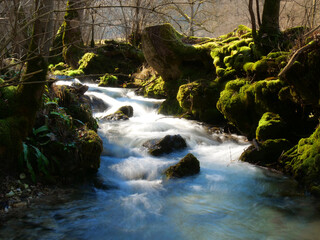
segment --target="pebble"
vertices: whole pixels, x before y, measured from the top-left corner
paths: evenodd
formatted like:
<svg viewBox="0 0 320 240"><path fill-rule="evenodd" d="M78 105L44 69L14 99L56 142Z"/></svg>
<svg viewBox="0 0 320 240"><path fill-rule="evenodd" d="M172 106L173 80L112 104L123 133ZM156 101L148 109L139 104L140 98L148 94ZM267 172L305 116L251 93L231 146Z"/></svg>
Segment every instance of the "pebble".
<svg viewBox="0 0 320 240"><path fill-rule="evenodd" d="M27 202L17 202L19 203L14 203L12 206L15 208L26 207L27 206Z"/></svg>
<svg viewBox="0 0 320 240"><path fill-rule="evenodd" d="M15 195L15 193L11 190L10 192L6 194L6 197L11 197Z"/></svg>
<svg viewBox="0 0 320 240"><path fill-rule="evenodd" d="M26 177L27 176L23 173L22 172L19 176L21 180L24 180Z"/></svg>

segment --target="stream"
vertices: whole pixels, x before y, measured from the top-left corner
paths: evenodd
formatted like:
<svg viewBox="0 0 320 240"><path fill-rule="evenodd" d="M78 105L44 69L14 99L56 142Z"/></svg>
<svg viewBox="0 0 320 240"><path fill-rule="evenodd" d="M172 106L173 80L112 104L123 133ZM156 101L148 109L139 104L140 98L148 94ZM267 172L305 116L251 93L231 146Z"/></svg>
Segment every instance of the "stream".
<svg viewBox="0 0 320 240"><path fill-rule="evenodd" d="M105 112L94 113L98 118L114 112L121 106L130 105L134 108L134 116L127 121L111 122L100 120L98 133L103 140L104 148L101 158L101 165L97 177L103 187L95 187L91 184L77 186L75 190L59 201L48 201L43 203L33 204L16 218L11 218L0 227L0 240L7 240L69 240L140 239L191 239L287 239L320 239L320 218L319 211L316 207L316 200L309 196L304 196L298 189L296 182L278 173L238 161L240 154L250 145L242 136L211 133L202 125L197 122L157 114L157 108L162 100L148 99L135 95L133 90L114 88L101 88L94 84L87 84L89 88L87 95L102 99L110 106ZM187 142L187 149L158 157L152 157L142 145L148 140L175 134L180 134ZM200 162L200 174L180 179L166 180L162 174L165 169L175 164L188 153L194 154Z"/></svg>

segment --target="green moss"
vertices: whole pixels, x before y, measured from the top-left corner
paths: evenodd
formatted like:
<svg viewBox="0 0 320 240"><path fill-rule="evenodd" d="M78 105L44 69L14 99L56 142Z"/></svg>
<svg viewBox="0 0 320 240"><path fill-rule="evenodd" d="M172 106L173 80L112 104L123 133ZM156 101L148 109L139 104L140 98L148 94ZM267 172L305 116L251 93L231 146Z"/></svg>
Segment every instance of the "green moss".
<svg viewBox="0 0 320 240"><path fill-rule="evenodd" d="M254 63L252 62L246 62L243 66L243 70L248 73L251 73L253 70Z"/></svg>
<svg viewBox="0 0 320 240"><path fill-rule="evenodd" d="M97 172L97 171L100 166L100 156L103 149L103 144L101 139L95 131L91 130L86 130L84 134L80 131L78 136L79 138L79 148L80 152L79 153L81 165L81 168L87 171L88 172Z"/></svg>
<svg viewBox="0 0 320 240"><path fill-rule="evenodd" d="M0 119L0 168L3 170L16 171L19 167L18 162L18 158L23 149L22 145L22 141L24 137L25 128L27 127L27 121L24 117L19 117L13 116L15 117L9 117L4 119Z"/></svg>
<svg viewBox="0 0 320 240"><path fill-rule="evenodd" d="M62 24L59 29L54 39L52 47L50 48L49 57L49 63L54 64L58 64L58 63L63 61L62 50L63 52L63 34L65 30L65 24Z"/></svg>
<svg viewBox="0 0 320 240"><path fill-rule="evenodd" d="M233 81L228 82L224 90L220 93L220 97L217 103L217 107L229 121L233 124L244 134L249 137L254 137L256 128L261 117L264 113L269 111L273 112L286 114L291 111L289 106L285 102L281 102L278 98L278 94L284 84L277 80L270 81L266 80L255 82L251 84L245 79L238 79Z"/></svg>
<svg viewBox="0 0 320 240"><path fill-rule="evenodd" d="M292 146L291 144L288 140L284 139L270 139L260 144L259 149L258 149L252 145L247 149L244 151L240 157L240 160L243 161L259 165L264 166L275 168L276 168L281 164L277 161L282 153L287 150Z"/></svg>
<svg viewBox="0 0 320 240"><path fill-rule="evenodd" d="M160 114L172 116L176 116L180 115L184 113L183 109L180 107L179 102L175 99L168 98L162 103L158 111Z"/></svg>
<svg viewBox="0 0 320 240"><path fill-rule="evenodd" d="M67 6L67 10L64 18L65 20L63 24L63 30L62 38L63 48L62 53L64 60L68 65L74 69L78 69L78 63L83 55L84 44L82 38L81 30L80 25L80 21L77 10L70 9L71 4L72 6L77 2L70 0L68 0Z"/></svg>
<svg viewBox="0 0 320 240"><path fill-rule="evenodd" d="M288 134L288 130L285 124L279 115L270 112L266 112L261 118L258 124L258 126L256 130L256 138L260 141L268 140L269 139L273 139L286 138Z"/></svg>
<svg viewBox="0 0 320 240"><path fill-rule="evenodd" d="M163 77L157 76L153 76L145 83L144 94L147 97L157 98L158 99L165 98L167 95L165 88L165 83L162 78Z"/></svg>
<svg viewBox="0 0 320 240"><path fill-rule="evenodd" d="M103 75L105 76L100 77L100 84L99 82L98 86L105 87L117 87L118 85L118 78L115 76L107 73L107 74Z"/></svg>
<svg viewBox="0 0 320 240"><path fill-rule="evenodd" d="M175 178L179 178L192 175L199 173L200 169L200 163L197 158L193 155L189 153L175 165L168 168L165 172L166 176L168 179Z"/></svg>
<svg viewBox="0 0 320 240"><path fill-rule="evenodd" d="M16 106L17 88L16 86L9 86L7 87L1 87L0 90L0 116L1 118L5 118L13 115L15 111ZM0 85L5 83L5 81L1 79L0 80Z"/></svg>
<svg viewBox="0 0 320 240"><path fill-rule="evenodd" d="M228 43L241 39L238 37L229 37L231 38L227 38L227 39L222 41L222 43Z"/></svg>
<svg viewBox="0 0 320 240"><path fill-rule="evenodd" d="M299 181L306 186L309 190L320 185L320 151L319 153L320 145L320 127L318 126L314 133L308 138L304 138L300 140L298 144L283 154L281 159L286 172L291 174Z"/></svg>
<svg viewBox="0 0 320 240"><path fill-rule="evenodd" d="M219 111L215 107L216 103L219 98L220 90L221 86L217 82L213 82L210 84L204 80L200 80L187 84L181 85L177 95L177 99L181 107L187 112L193 115L195 119L207 122L216 123L222 122L223 118Z"/></svg>

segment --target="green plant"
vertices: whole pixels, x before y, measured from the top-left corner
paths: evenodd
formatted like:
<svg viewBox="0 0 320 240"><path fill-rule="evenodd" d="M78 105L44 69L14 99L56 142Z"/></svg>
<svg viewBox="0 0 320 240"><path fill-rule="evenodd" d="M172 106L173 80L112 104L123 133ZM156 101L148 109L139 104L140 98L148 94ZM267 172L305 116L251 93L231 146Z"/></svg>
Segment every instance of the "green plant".
<svg viewBox="0 0 320 240"><path fill-rule="evenodd" d="M48 127L44 125L36 129L33 129L31 136L27 138L23 144L23 152L20 158L20 164L22 168L26 166L33 182L36 182L38 176L42 174L45 176L49 176L48 168L49 166L49 162L48 158L44 155L40 149L45 145L50 142L50 133Z"/></svg>

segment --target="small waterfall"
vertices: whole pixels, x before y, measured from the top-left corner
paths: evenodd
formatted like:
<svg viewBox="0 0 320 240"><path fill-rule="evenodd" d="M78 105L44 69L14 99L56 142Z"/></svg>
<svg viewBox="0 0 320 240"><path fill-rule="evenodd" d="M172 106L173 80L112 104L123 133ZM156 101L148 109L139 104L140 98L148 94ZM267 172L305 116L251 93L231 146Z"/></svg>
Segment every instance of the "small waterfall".
<svg viewBox="0 0 320 240"><path fill-rule="evenodd" d="M155 239L316 239L320 232L319 213L314 213L315 207L312 198L302 197L297 190L293 181L280 174L238 161L240 155L248 144L243 137L209 133L203 126L196 122L157 114L157 107L164 100L148 99L135 95L134 90L114 88L101 88L94 84L87 84L89 88L87 95L104 101L110 107L103 112L94 113L95 117L100 118L114 112L121 106L130 105L134 110L133 117L126 121L112 121L100 120L98 132L104 143L104 149L101 159L101 166L97 178L108 188L82 187L63 201L31 206L22 219L13 219L0 228L0 239ZM145 141L179 133L187 142L187 149L158 157L150 156L143 145ZM163 171L180 160L188 153L192 153L199 159L201 171L198 175L180 179L166 180L163 175ZM60 84L71 83L61 81Z"/></svg>

